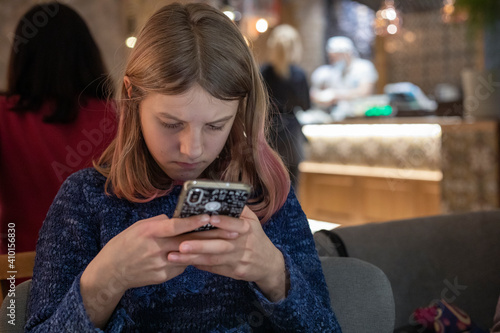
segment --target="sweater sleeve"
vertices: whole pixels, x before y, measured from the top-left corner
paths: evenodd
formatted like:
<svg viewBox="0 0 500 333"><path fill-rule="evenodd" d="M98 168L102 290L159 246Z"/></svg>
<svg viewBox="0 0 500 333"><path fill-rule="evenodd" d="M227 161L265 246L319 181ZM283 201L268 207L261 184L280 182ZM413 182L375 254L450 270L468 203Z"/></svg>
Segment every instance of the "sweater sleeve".
<svg viewBox="0 0 500 333"><path fill-rule="evenodd" d="M85 170L72 175L64 182L51 207L40 231L36 252L35 264L26 327L26 332L104 332L94 327L83 304L80 288L80 277L91 260L96 256L100 249L99 240L99 224L96 220L96 198L92 198L92 184L96 182L95 178L84 176L89 174ZM123 309L118 306L109 321L105 332L119 332L124 323L128 318Z"/></svg>
<svg viewBox="0 0 500 333"><path fill-rule="evenodd" d="M307 220L292 189L285 204L264 227L265 232L278 249L282 252L285 260L285 267L290 277L290 288L286 298L275 303L269 301L254 283L250 284L260 302L262 311L272 323L276 332L329 332L340 333L341 330L334 313L331 308L329 294L322 270L320 261L316 251L313 238Z"/></svg>

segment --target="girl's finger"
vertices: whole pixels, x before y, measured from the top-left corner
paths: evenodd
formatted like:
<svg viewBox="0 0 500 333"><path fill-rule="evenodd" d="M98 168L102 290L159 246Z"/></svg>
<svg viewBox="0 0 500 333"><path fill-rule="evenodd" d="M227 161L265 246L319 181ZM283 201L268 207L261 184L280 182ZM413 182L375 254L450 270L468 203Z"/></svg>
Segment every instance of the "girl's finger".
<svg viewBox="0 0 500 333"><path fill-rule="evenodd" d="M175 218L169 219L166 217L162 220L154 221L158 223L152 228L155 228L155 236L160 237L171 237L180 235L185 233L190 232L206 224L210 221L210 217L205 214L183 218Z"/></svg>
<svg viewBox="0 0 500 333"><path fill-rule="evenodd" d="M218 239L211 239L209 240L191 240L182 242L179 246L179 252L182 254L221 254L230 253L235 251L235 246L232 242L224 240Z"/></svg>
<svg viewBox="0 0 500 333"><path fill-rule="evenodd" d="M238 237L239 233L218 228L214 229L213 229L205 231L195 232L189 233L181 237L185 240L198 239L202 240L203 239L234 239Z"/></svg>
<svg viewBox="0 0 500 333"><path fill-rule="evenodd" d="M249 221L240 218L236 218L225 216L214 215L210 217L210 224L220 229L241 234L243 234L249 231L250 227Z"/></svg>

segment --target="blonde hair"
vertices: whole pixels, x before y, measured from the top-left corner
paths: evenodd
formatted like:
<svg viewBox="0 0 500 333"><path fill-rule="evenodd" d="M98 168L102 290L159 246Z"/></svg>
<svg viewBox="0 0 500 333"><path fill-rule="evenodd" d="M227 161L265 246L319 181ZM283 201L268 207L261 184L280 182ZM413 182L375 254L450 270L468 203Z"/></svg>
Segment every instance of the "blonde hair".
<svg viewBox="0 0 500 333"><path fill-rule="evenodd" d="M181 94L197 84L216 98L223 100L239 100L239 105L235 120L226 143L218 158L208 167L200 177L229 181L240 181L252 185L255 194L250 207L264 223L284 204L290 188L289 176L279 156L268 145L264 129L267 121L268 97L260 75L258 66L237 26L221 12L205 4L196 3L182 4L175 3L163 7L150 18L140 33L128 60L125 73L130 80L130 87L122 86L119 102L119 122L117 136L95 165L96 169L107 178L105 191L109 194L110 186L115 195L133 202L146 202L169 193L173 186L173 180L168 177L152 157L143 138L139 114L140 103L150 93L159 93L169 95Z"/></svg>
<svg viewBox="0 0 500 333"><path fill-rule="evenodd" d="M282 24L274 28L269 37L267 43L269 54L269 60L275 71L278 75L284 78L288 78L290 75L290 65L300 61L302 54L302 46L300 36L296 29L291 26L286 24Z"/></svg>

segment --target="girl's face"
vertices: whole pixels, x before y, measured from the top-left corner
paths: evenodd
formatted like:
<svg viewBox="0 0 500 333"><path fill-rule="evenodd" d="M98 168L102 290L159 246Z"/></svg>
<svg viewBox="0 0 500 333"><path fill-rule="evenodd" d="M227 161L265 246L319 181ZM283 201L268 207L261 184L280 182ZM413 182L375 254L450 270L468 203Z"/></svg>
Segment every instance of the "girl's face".
<svg viewBox="0 0 500 333"><path fill-rule="evenodd" d="M140 116L143 135L147 146L154 159L168 176L174 180L183 180L196 179L215 159L223 149L233 124L238 107L238 101L225 101L214 98L199 86L196 85L185 93L180 95L165 95L151 92L140 104Z"/></svg>

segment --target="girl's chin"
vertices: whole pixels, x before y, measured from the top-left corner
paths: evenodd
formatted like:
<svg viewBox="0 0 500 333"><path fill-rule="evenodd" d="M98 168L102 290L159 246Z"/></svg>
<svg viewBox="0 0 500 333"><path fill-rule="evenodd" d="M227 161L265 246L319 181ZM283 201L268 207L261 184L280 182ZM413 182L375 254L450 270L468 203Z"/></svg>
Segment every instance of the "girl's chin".
<svg viewBox="0 0 500 333"><path fill-rule="evenodd" d="M193 180L199 178L202 173L203 172L184 172L180 173L176 172L166 172L166 174L175 182L173 183L179 182L183 182L189 180Z"/></svg>

